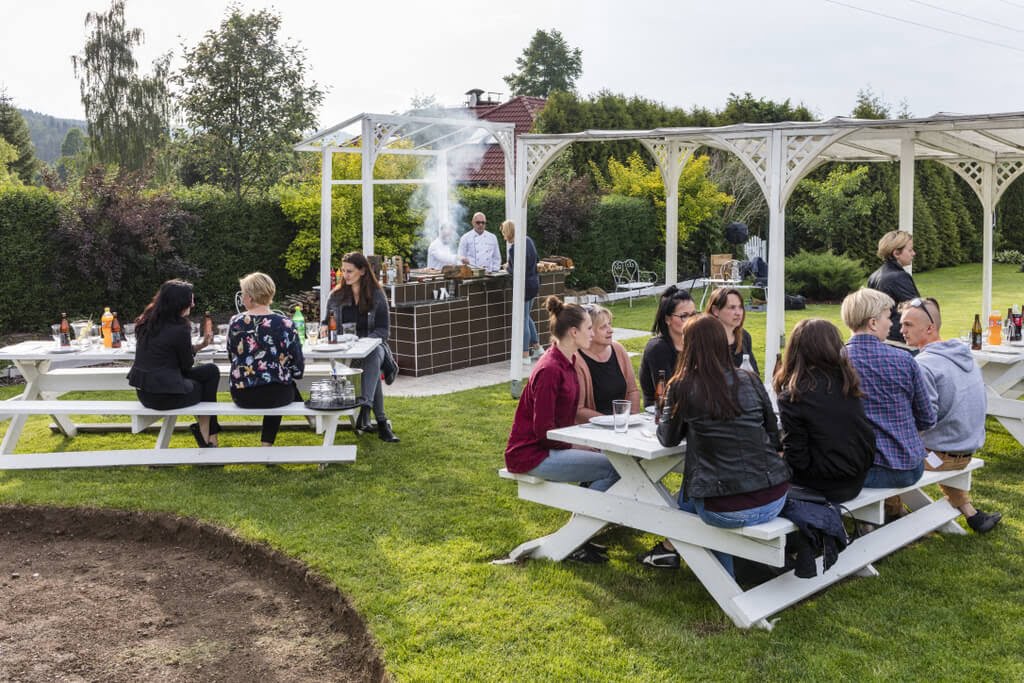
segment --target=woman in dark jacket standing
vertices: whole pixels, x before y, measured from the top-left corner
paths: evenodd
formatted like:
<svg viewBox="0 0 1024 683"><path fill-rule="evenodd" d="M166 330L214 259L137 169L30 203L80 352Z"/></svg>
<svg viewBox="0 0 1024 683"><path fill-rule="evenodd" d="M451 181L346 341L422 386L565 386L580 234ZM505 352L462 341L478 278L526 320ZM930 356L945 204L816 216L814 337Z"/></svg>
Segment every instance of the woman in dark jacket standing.
<svg viewBox="0 0 1024 683"><path fill-rule="evenodd" d="M385 413L381 377L381 364L386 354L383 345L387 343L389 335L389 311L387 301L365 256L357 251L343 255L339 276L340 282L332 291L327 302L328 319L332 312L339 326L349 323L355 324L357 337L377 337L382 343L369 355L358 363L362 370L360 399L364 402L357 419L356 430L363 432L377 431L379 438L386 442L398 442L399 438L395 435ZM376 428L369 422L369 408L371 404L377 423Z"/></svg>
<svg viewBox="0 0 1024 683"><path fill-rule="evenodd" d="M888 232L878 242L878 257L883 260L882 266L869 276L866 287L886 293L895 303L890 314L892 322L887 339L903 343L904 340L900 332L900 316L899 307L903 302L911 300L920 296L912 275L904 269L911 264L915 254L912 235L905 231L898 230Z"/></svg>
<svg viewBox="0 0 1024 683"><path fill-rule="evenodd" d="M148 408L162 410L181 408L202 402L215 402L219 380L219 370L215 364L194 365L195 353L211 343L213 339L208 335L193 346L191 339L191 329L188 317L194 305L193 289L190 283L180 280L171 280L163 283L151 302L135 321L137 344L134 362L128 376L129 384L136 389L139 401ZM216 417L197 416L197 423L191 425L192 434L200 447L217 446L217 434L220 430Z"/></svg>
<svg viewBox="0 0 1024 683"><path fill-rule="evenodd" d="M819 493L832 502L842 502L857 497L874 459L875 439L873 427L866 417L862 403L859 377L844 353L844 347L838 331L832 323L821 319L804 319L794 329L781 366L774 379L782 425L783 456L793 470L791 496L800 496L799 487Z"/></svg>
<svg viewBox="0 0 1024 683"><path fill-rule="evenodd" d="M688 321L683 331L684 342L676 372L671 381L663 420L656 434L661 445L674 446L687 439L683 484L678 500L680 509L698 514L706 524L724 528L736 528L763 523L777 517L785 504L790 471L781 454L776 417L766 390L754 374L735 368L728 348L724 326L712 316L702 315ZM668 541L662 541L638 559L644 564L661 567L679 567L679 559ZM716 553L725 568L732 574L732 556Z"/></svg>
<svg viewBox="0 0 1024 683"><path fill-rule="evenodd" d="M524 338L522 352L524 362L528 362L535 358L539 358L542 353L537 329L532 314L533 303L539 292L538 254L533 239L526 235L525 286L524 296L525 302L524 325ZM507 243L507 270L511 275L514 271L514 252L515 226L514 222L506 220L500 226L501 232Z"/></svg>

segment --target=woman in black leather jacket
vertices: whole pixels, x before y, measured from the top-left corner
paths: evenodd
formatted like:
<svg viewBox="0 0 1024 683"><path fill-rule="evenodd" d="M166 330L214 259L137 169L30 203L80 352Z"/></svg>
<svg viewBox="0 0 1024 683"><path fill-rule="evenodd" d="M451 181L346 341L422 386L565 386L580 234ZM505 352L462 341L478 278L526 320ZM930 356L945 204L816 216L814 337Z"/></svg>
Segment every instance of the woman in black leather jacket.
<svg viewBox="0 0 1024 683"><path fill-rule="evenodd" d="M734 367L724 327L711 315L702 315L688 321L683 331L684 343L676 373L670 382L667 407L657 433L661 445L674 446L687 439L683 484L678 500L680 509L698 514L703 521L711 526L735 528L763 523L777 517L786 501L790 469L781 456L776 417L766 390L755 374ZM678 566L678 556L674 562L663 551L672 549L666 540L640 558L642 563L657 566ZM732 573L732 556L717 554L724 567ZM646 558L664 559L666 565Z"/></svg>
<svg viewBox="0 0 1024 683"><path fill-rule="evenodd" d="M899 230L887 232L878 243L878 257L883 260L882 266L869 276L866 287L880 291L890 296L895 303L891 310L892 325L887 339L904 343L900 330L900 304L920 296L912 275L903 269L911 264L916 253L913 247L913 239L911 233Z"/></svg>

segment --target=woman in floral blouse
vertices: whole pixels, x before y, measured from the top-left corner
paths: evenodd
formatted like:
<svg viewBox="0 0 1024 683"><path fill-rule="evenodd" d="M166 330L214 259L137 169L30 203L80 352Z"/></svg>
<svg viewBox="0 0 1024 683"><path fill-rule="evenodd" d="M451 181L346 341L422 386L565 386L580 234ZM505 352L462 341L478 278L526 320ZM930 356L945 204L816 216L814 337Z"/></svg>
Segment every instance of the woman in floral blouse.
<svg viewBox="0 0 1024 683"><path fill-rule="evenodd" d="M242 303L247 309L232 318L228 330L227 351L231 363L230 380L230 391L235 404L243 408L260 408L281 407L302 399L294 380L302 377L304 366L302 343L290 319L271 311L270 305L276 290L273 280L265 274L255 271L240 280ZM281 416L263 416L261 440L263 446L273 446L281 421Z"/></svg>

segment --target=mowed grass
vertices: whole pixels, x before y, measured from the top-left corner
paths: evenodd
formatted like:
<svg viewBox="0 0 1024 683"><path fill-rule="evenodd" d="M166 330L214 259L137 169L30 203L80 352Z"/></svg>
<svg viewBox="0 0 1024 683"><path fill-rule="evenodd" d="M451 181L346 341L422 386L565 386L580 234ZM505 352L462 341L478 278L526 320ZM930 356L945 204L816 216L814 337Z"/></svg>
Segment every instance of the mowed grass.
<svg viewBox="0 0 1024 683"><path fill-rule="evenodd" d="M430 398L387 398L387 406L402 442L394 446L342 432L338 442L358 443L358 462L318 471L314 466L79 470L0 473L0 502L109 507L170 512L213 522L302 559L339 586L361 612L381 647L390 673L398 680L724 680L735 681L844 680L1024 680L1024 610L1022 524L1024 513L1024 449L992 420L984 454L988 464L977 476L973 494L979 508L1002 510L1005 520L989 536L932 535L878 563L879 578L849 580L783 612L773 632L736 630L688 569L660 572L639 567L633 557L655 539L622 528L607 533L612 561L601 566L533 561L517 566L489 565L521 542L558 529L568 515L517 498L514 484L496 477L515 406L506 384ZM980 266L963 266L917 275L919 288L942 301L946 321L971 321L980 303ZM31 419L19 450L26 452L146 447L155 435L87 434L70 440L50 433L46 417ZM1024 276L997 266L994 300L1002 307L1024 300ZM654 304L648 300L615 307L616 326L649 328ZM816 306L786 315L789 330L802 317L821 316L838 323L838 306ZM279 436L282 444L316 444L319 438L307 431L287 430ZM763 313L747 317L760 361L763 356ZM224 445L256 443L258 432L225 432ZM175 436L174 446L192 445L188 433ZM643 339L627 342L628 347L642 350ZM0 390L4 399L19 390L10 387Z"/></svg>

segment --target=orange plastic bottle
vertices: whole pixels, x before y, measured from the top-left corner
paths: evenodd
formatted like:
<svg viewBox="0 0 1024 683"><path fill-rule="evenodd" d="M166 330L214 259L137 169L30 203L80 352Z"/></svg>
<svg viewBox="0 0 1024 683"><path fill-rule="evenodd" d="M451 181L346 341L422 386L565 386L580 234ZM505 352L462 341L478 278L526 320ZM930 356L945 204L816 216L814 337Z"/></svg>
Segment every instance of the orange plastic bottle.
<svg viewBox="0 0 1024 683"><path fill-rule="evenodd" d="M1000 345L1002 342L1002 315L997 311L991 311L989 318L989 326L988 345Z"/></svg>
<svg viewBox="0 0 1024 683"><path fill-rule="evenodd" d="M113 320L113 316L109 307L105 307L104 311L101 318L101 330L103 346L106 348L112 348L112 341L111 324Z"/></svg>

